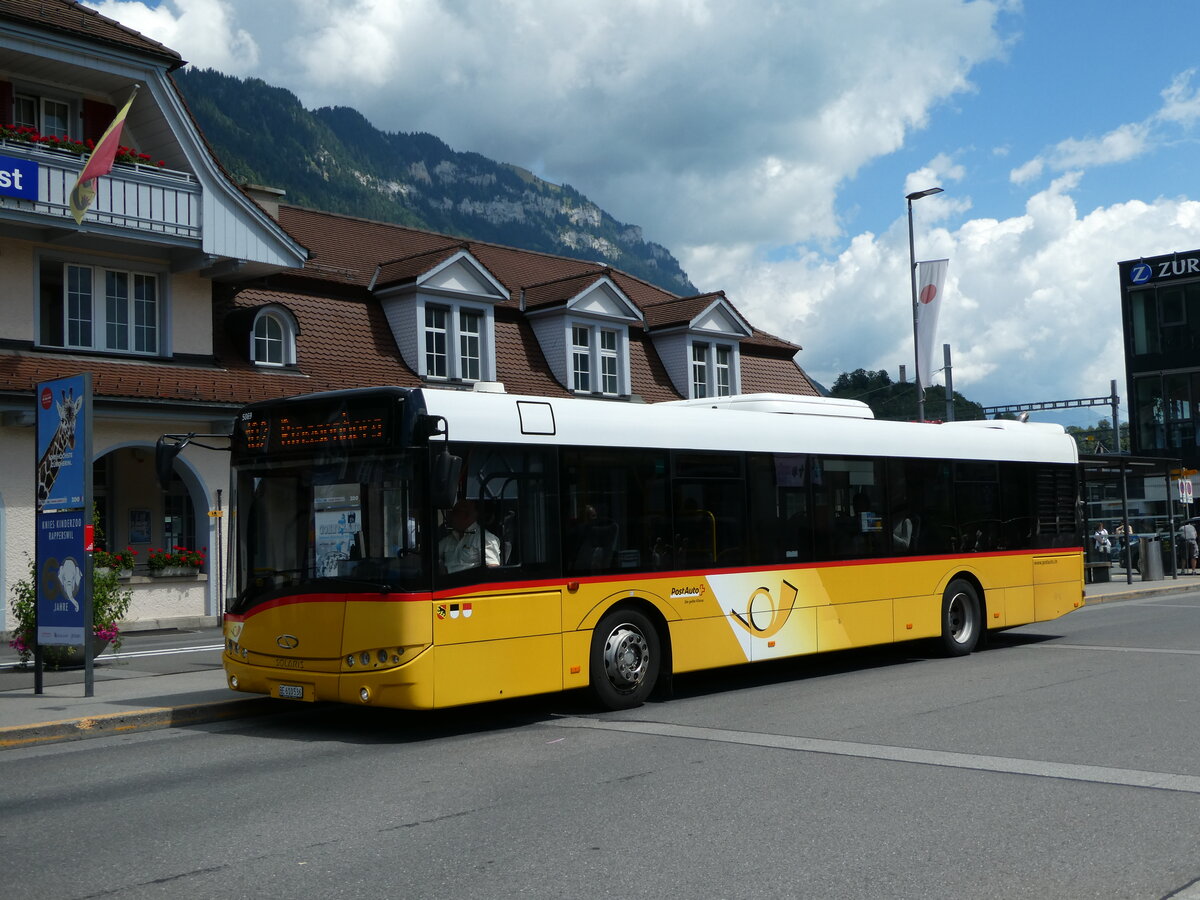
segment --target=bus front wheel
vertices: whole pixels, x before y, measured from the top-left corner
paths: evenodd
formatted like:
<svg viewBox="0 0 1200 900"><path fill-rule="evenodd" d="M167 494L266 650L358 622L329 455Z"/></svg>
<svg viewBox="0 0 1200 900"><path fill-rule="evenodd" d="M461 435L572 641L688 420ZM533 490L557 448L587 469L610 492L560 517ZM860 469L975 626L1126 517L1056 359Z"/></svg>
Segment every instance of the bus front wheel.
<svg viewBox="0 0 1200 900"><path fill-rule="evenodd" d="M982 618L980 601L974 587L969 582L960 579L951 581L943 593L941 646L948 656L960 656L969 654L975 649L979 641L982 627Z"/></svg>
<svg viewBox="0 0 1200 900"><path fill-rule="evenodd" d="M592 692L599 704L610 710L627 709L641 705L651 693L658 678L662 659L658 633L648 618L637 610L621 609L610 613L603 617L593 634L590 658L590 682Z"/></svg>

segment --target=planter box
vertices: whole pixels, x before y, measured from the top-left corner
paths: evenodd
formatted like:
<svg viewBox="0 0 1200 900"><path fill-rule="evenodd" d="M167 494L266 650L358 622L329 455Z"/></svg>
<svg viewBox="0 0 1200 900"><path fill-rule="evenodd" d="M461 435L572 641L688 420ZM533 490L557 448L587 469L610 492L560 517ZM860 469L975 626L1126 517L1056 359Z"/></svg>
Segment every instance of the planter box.
<svg viewBox="0 0 1200 900"><path fill-rule="evenodd" d="M158 578L167 577L195 577L200 574L200 570L194 567L186 566L174 566L157 569L153 569L149 571L150 576Z"/></svg>
<svg viewBox="0 0 1200 900"><path fill-rule="evenodd" d="M43 664L48 668L58 670L80 668L85 666L85 655L83 646L50 645L42 647ZM99 656L108 646L110 642L94 639L93 659Z"/></svg>
<svg viewBox="0 0 1200 900"><path fill-rule="evenodd" d="M131 578L133 573L132 569L118 569L117 572L118 579L127 580ZM106 574L113 570L108 567L96 567L94 571L96 575Z"/></svg>

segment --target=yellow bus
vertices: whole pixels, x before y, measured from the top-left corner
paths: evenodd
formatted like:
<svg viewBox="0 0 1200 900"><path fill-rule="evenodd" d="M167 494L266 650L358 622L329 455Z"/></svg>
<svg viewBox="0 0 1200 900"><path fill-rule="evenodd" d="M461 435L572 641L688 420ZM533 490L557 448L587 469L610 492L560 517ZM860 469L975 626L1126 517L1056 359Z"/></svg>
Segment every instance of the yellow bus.
<svg viewBox="0 0 1200 900"><path fill-rule="evenodd" d="M282 698L429 709L586 687L606 709L628 708L670 688L672 675L740 663L929 638L950 656L971 653L991 631L1055 618L1084 604L1076 445L1060 426L1006 421L921 424L875 421L866 405L852 401L764 394L652 404L509 395L497 384L479 390L385 388L334 392L254 404L241 411L232 436L233 530L223 660L230 688Z"/></svg>

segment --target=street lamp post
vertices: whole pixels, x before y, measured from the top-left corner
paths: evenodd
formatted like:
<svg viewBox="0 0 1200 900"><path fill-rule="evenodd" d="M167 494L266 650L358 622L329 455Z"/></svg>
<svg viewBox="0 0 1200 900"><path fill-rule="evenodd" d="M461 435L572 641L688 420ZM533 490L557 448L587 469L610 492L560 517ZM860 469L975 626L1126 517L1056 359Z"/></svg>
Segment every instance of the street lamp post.
<svg viewBox="0 0 1200 900"><path fill-rule="evenodd" d="M921 381L918 316L918 302L916 280L917 263L915 259L915 250L912 208L913 201L928 196L943 192L941 186L906 194L910 257L910 275L912 302L914 345L915 379L917 391L917 421L925 422L924 397L924 387Z"/></svg>

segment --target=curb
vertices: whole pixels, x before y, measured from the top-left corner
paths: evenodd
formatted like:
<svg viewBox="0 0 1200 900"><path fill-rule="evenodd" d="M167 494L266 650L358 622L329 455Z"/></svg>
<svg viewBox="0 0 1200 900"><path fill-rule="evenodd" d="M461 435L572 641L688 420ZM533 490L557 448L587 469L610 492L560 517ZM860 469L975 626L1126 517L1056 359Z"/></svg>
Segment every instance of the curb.
<svg viewBox="0 0 1200 900"><path fill-rule="evenodd" d="M1091 595L1084 593L1085 606L1101 603L1139 599L1150 597L1194 592L1200 589L1200 583L1194 584L1169 584L1153 587L1141 587L1136 581L1125 590L1117 590Z"/></svg>
<svg viewBox="0 0 1200 900"><path fill-rule="evenodd" d="M171 707L154 707L130 711L0 728L0 751L4 750L143 731L155 730L273 714L290 708L269 697L217 701Z"/></svg>

